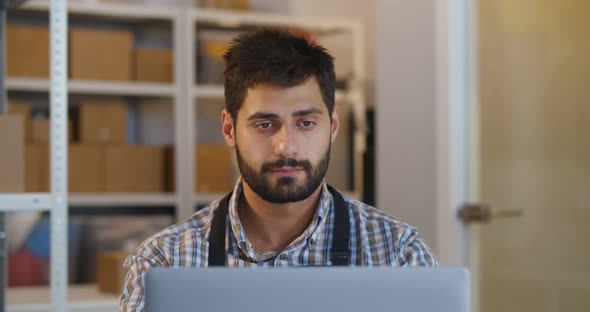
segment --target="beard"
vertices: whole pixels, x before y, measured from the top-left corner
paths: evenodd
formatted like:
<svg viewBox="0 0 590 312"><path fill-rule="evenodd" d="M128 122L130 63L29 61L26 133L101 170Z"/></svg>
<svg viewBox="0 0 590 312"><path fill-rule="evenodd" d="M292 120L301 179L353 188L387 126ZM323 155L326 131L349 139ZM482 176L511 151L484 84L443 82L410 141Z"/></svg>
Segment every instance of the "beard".
<svg viewBox="0 0 590 312"><path fill-rule="evenodd" d="M311 196L316 189L321 185L327 171L330 156L331 142L326 151L316 166L312 165L308 160L299 160L291 158L283 158L276 161L264 163L258 171L248 163L243 157L237 144L236 145L236 154L239 168L243 179L254 192L260 197L266 201L273 203L288 203L301 201ZM277 178L275 184L268 175L273 170L282 167L301 167L305 173L304 181L298 182L298 177L281 177Z"/></svg>

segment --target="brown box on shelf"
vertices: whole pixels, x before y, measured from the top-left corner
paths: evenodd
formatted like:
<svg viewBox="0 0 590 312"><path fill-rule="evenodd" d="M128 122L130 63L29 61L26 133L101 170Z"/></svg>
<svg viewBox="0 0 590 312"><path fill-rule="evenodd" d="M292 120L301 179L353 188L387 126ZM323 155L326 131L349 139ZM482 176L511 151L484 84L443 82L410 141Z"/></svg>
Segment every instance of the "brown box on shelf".
<svg viewBox="0 0 590 312"><path fill-rule="evenodd" d="M175 170L175 156L174 147L168 146L164 148L164 192L175 192L175 175L176 177Z"/></svg>
<svg viewBox="0 0 590 312"><path fill-rule="evenodd" d="M99 253L97 261L97 282L99 290L103 292L119 294L122 294L127 269L122 266L129 254L125 252L102 252L104 253Z"/></svg>
<svg viewBox="0 0 590 312"><path fill-rule="evenodd" d="M164 192L164 148L155 146L129 145L109 145L105 147L105 158L106 162L105 177L105 192L112 192L135 193L137 192L150 193Z"/></svg>
<svg viewBox="0 0 590 312"><path fill-rule="evenodd" d="M136 81L155 82L165 82L169 83L173 81L173 52L169 49L145 49L143 48L134 50L134 77Z"/></svg>
<svg viewBox="0 0 590 312"><path fill-rule="evenodd" d="M100 192L104 190L104 154L100 146L87 145L81 144L72 144L69 146L68 163L68 183L70 192L89 193L96 192ZM50 156L48 144L27 144L25 150L25 191L30 192L48 192L50 188Z"/></svg>
<svg viewBox="0 0 590 312"><path fill-rule="evenodd" d="M32 111L31 104L27 102L23 101L17 101L9 100L7 108L7 114L12 115L19 115L23 117L23 122L26 142L30 140L31 131L30 126L31 128L31 119Z"/></svg>
<svg viewBox="0 0 590 312"><path fill-rule="evenodd" d="M68 173L69 191L75 193L90 193L103 192L105 183L105 157L103 147L98 145L78 144L70 144L69 148Z"/></svg>
<svg viewBox="0 0 590 312"><path fill-rule="evenodd" d="M49 192L50 186L50 159L49 146L46 144L26 144L25 151L26 154L25 159L25 192Z"/></svg>
<svg viewBox="0 0 590 312"><path fill-rule="evenodd" d="M43 78L49 77L49 33L48 28L44 26L12 25L8 24L6 30L6 75L9 77L20 77Z"/></svg>
<svg viewBox="0 0 590 312"><path fill-rule="evenodd" d="M133 36L131 32L125 31L82 29L75 29L70 31L69 38L69 68L70 78L75 79L101 80L122 81L129 81L132 77L132 54Z"/></svg>
<svg viewBox="0 0 590 312"><path fill-rule="evenodd" d="M198 144L194 151L195 155L195 162L194 167L196 171L195 193L223 193L231 191L234 185L234 181L232 173L232 169L231 150L224 144ZM165 148L165 192L175 192L175 153L172 147Z"/></svg>
<svg viewBox="0 0 590 312"><path fill-rule="evenodd" d="M30 134L28 138L28 142L35 144L49 144L50 142L49 138L50 134L50 119L33 119L30 123ZM72 123L69 119L68 124L68 141L72 143Z"/></svg>
<svg viewBox="0 0 590 312"><path fill-rule="evenodd" d="M24 121L22 116L6 115L8 116L0 116L0 192L8 193L23 192L25 189L25 165L24 161L25 151L25 146Z"/></svg>
<svg viewBox="0 0 590 312"><path fill-rule="evenodd" d="M241 10L245 11L251 9L251 5L250 0L198 0L199 7L206 8L228 9L233 10Z"/></svg>
<svg viewBox="0 0 590 312"><path fill-rule="evenodd" d="M127 112L128 108L126 103L122 101L85 101L80 104L79 111L79 127L80 141L83 143L98 143L121 144L126 142L127 126Z"/></svg>
<svg viewBox="0 0 590 312"><path fill-rule="evenodd" d="M226 144L198 144L195 151L196 156L195 158L196 162L195 167L197 172L195 192L199 193L213 193L228 192L232 190L234 182L232 176L232 171L231 150Z"/></svg>

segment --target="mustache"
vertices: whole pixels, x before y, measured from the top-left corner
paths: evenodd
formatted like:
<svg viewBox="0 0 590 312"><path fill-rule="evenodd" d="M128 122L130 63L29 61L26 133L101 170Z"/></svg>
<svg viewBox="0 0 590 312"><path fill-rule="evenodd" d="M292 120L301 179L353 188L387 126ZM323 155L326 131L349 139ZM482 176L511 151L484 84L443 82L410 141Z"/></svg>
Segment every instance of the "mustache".
<svg viewBox="0 0 590 312"><path fill-rule="evenodd" d="M261 170L262 173L268 172L278 168L287 167L300 167L304 169L304 170L308 172L313 168L310 162L306 160L299 160L292 158L284 158L273 162L269 162L262 165Z"/></svg>

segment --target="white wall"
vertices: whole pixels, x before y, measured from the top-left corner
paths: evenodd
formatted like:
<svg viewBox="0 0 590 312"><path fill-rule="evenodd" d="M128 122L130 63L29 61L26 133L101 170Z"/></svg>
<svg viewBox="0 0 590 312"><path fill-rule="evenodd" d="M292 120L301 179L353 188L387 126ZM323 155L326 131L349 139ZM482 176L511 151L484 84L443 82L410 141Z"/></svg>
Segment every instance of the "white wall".
<svg viewBox="0 0 590 312"><path fill-rule="evenodd" d="M395 216L417 227L430 246L437 251L436 241L436 189L435 140L435 98L436 94L435 77L435 1L376 0L376 80L377 164L377 206Z"/></svg>

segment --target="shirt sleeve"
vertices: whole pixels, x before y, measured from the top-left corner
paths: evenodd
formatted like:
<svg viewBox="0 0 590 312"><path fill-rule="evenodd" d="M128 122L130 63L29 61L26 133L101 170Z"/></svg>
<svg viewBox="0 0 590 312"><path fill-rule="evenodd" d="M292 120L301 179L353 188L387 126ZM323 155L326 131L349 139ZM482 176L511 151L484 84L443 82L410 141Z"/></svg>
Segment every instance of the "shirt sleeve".
<svg viewBox="0 0 590 312"><path fill-rule="evenodd" d="M126 275L123 291L120 297L119 303L120 311L125 312L136 312L144 310L145 300L145 276L147 271L153 267L166 267L169 263L166 252L165 243L157 239L153 239L145 242L137 249L137 254L129 256L126 260L123 266L128 268L128 272Z"/></svg>
<svg viewBox="0 0 590 312"><path fill-rule="evenodd" d="M398 255L399 255L399 265L403 267L438 267L438 261L436 257L424 240L418 233L417 229L413 228L409 228L400 239Z"/></svg>

